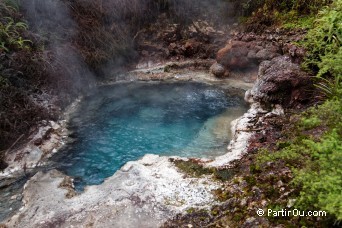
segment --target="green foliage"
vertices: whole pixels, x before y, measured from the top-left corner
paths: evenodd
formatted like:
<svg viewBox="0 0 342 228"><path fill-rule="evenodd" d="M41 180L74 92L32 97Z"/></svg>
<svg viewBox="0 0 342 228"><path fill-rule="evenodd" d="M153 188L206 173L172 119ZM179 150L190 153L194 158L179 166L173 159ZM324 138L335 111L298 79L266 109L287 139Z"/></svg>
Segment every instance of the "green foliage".
<svg viewBox="0 0 342 228"><path fill-rule="evenodd" d="M210 167L210 168L205 167L195 159L190 159L186 161L182 160L174 159L170 159L170 161L174 163L177 168L188 175L194 177L200 177L203 175L213 175L214 178L221 181L226 181L231 179L236 172L234 169L224 168L221 169L217 168Z"/></svg>
<svg viewBox="0 0 342 228"><path fill-rule="evenodd" d="M250 176L245 176L244 179L249 186L255 186L257 182L256 178L252 175L248 175Z"/></svg>
<svg viewBox="0 0 342 228"><path fill-rule="evenodd" d="M342 4L342 0L335 0L331 6L325 8L318 13L318 18L315 22L314 27L308 32L304 46L308 49L308 54L304 66L308 69L313 69L317 72L317 76L320 77L327 75L331 75L335 77L341 77L342 73ZM342 85L339 78L338 86Z"/></svg>
<svg viewBox="0 0 342 228"><path fill-rule="evenodd" d="M285 13L279 14L278 19L280 21L282 21L282 27L286 28L287 29L294 29L298 28L303 29L309 29L313 27L314 21L315 18L313 14L307 15L302 15L297 12L298 11L292 10L287 13Z"/></svg>
<svg viewBox="0 0 342 228"><path fill-rule="evenodd" d="M325 129L327 134L318 142L311 139L299 140L294 146L285 148L287 152L297 145L298 147L294 152L303 151L308 151L307 155L311 158L303 170L296 170L297 174L294 182L303 187L300 197L299 204L304 207L313 204L317 207L328 211L340 219L342 218L342 208L341 203L336 205L334 199L338 201L338 197L341 197L341 187L341 159L342 153L341 149L342 121L342 19L342 0L334 0L331 5L322 9L319 13L314 25L308 32L304 45L308 51L304 64L307 69L313 69L317 76L317 81L316 86L324 95L328 100L317 109L311 109L305 113L298 126L303 130L306 130L318 128Z"/></svg>
<svg viewBox="0 0 342 228"><path fill-rule="evenodd" d="M47 81L46 72L48 64L43 61L43 54L37 51L37 43L33 44L28 37L33 37L27 30L29 26L22 20L22 16L18 11L18 0L0 0L0 137L0 150L6 149L16 141L20 135L27 134L38 121L44 119L52 118L55 112L47 109L43 104L41 105L32 98L37 94L42 94L41 85Z"/></svg>
<svg viewBox="0 0 342 228"><path fill-rule="evenodd" d="M303 149L310 151L310 156L311 158L307 163L305 168L300 170L296 170L295 174L294 183L302 187L302 190L298 199L297 205L305 209L309 209L310 207L319 208L320 210L324 210L342 220L342 171L341 167L342 161L342 139L341 134L338 134L336 129L334 129L325 135L318 143L311 140L303 140Z"/></svg>
<svg viewBox="0 0 342 228"><path fill-rule="evenodd" d="M301 125L303 126L305 130L311 129L315 127L318 127L321 123L321 121L317 116L313 116L308 118L303 118L302 121Z"/></svg>
<svg viewBox="0 0 342 228"><path fill-rule="evenodd" d="M11 51L25 49L29 49L32 42L29 40L23 38L23 33L28 29L28 25L24 22L20 21L15 21L12 17L8 16L3 16L16 10L17 6L14 1L7 1L9 5L2 3L0 5L0 10L2 17L0 20L0 51L10 52Z"/></svg>
<svg viewBox="0 0 342 228"><path fill-rule="evenodd" d="M310 108L309 110L302 114L305 117L300 121L305 121L305 119L311 118L315 118L319 119L321 123L320 126L328 129L339 128L341 125L340 132L342 135L342 102L341 97L338 99L332 99L328 100L321 105L317 107ZM302 122L298 123L302 125Z"/></svg>
<svg viewBox="0 0 342 228"><path fill-rule="evenodd" d="M204 165L200 164L194 160L186 160L188 161L172 159L169 161L172 161L175 165L177 167L182 171L187 174L194 177L199 177L203 175L211 175L213 172L213 170L208 168L203 167L203 166Z"/></svg>
<svg viewBox="0 0 342 228"><path fill-rule="evenodd" d="M270 8L274 8L280 11L284 12L288 12L292 10L298 12L298 13L307 14L316 13L321 7L331 3L331 0L286 0L282 1L272 0L265 0L265 5Z"/></svg>
<svg viewBox="0 0 342 228"><path fill-rule="evenodd" d="M294 134L291 143L284 143L279 151L272 153L264 150L259 154L258 161L258 165L262 166L263 163L270 161L277 161L282 160L286 166L291 167L294 174L293 184L301 189L300 194L298 197L296 206L305 210L324 210L338 219L342 219L342 171L341 167L342 161L342 100L341 99L331 99L316 108L312 108L303 114L296 124L297 131L290 131ZM325 130L325 132L320 139L301 133L304 130L311 130L317 132Z"/></svg>
<svg viewBox="0 0 342 228"><path fill-rule="evenodd" d="M282 26L285 28L292 29L300 28L301 29L308 29L312 28L314 19L317 13L322 7L330 4L333 0L315 0L311 1L307 0L287 0L283 1L271 0L262 0L256 1L246 0L242 1L232 0L237 5L236 8L241 9L243 13L240 13L240 16L251 16L246 23L248 31L261 32L269 26L275 25ZM237 10L238 13L241 10Z"/></svg>
<svg viewBox="0 0 342 228"><path fill-rule="evenodd" d="M282 13L286 13L291 11L299 14L300 15L304 15L302 14L308 15L316 13L321 9L321 7L329 4L333 1L329 0L285 0L281 1L275 0L254 0L256 1L248 0L229 0L236 4L236 8L239 9L240 15L245 16L251 15L251 14L261 10L264 10L266 13L271 14L276 11Z"/></svg>
<svg viewBox="0 0 342 228"><path fill-rule="evenodd" d="M314 85L321 90L320 91L325 95L325 97L332 99L342 97L342 80L341 73L334 78L330 79L326 79L321 77L318 78L319 82L318 82Z"/></svg>

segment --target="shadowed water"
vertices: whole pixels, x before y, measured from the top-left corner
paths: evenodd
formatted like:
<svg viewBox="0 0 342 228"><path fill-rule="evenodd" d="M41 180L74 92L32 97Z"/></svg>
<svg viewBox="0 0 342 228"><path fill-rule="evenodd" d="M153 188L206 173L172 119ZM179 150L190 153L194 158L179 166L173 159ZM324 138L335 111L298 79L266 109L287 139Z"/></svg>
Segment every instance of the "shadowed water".
<svg viewBox="0 0 342 228"><path fill-rule="evenodd" d="M243 114L246 110L243 100L236 96L231 96L219 88L199 83L143 83L133 82L101 87L98 91L85 98L76 112L71 115L70 128L73 132L74 141L54 157L59 169L74 177L76 188L81 191L85 185L89 185L102 183L104 179L110 176L123 165L127 162L141 158L145 154L150 153L164 155L175 155L187 157L211 157L223 154L229 141L230 121Z"/></svg>

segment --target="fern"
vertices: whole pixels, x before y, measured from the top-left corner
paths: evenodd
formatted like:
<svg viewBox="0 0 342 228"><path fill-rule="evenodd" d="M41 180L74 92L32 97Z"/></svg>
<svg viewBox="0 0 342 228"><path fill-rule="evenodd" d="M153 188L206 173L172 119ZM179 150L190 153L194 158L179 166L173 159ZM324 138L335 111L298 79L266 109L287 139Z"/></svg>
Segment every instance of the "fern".
<svg viewBox="0 0 342 228"><path fill-rule="evenodd" d="M304 64L305 68L314 68L318 69L317 74L319 77L323 76L327 74L331 74L339 77L342 73L342 51L341 47L342 37L342 0L335 0L331 6L325 8L318 14L318 18L315 22L314 28L309 31L307 35L307 39L304 43L308 51L308 55Z"/></svg>
<svg viewBox="0 0 342 228"><path fill-rule="evenodd" d="M30 44L32 44L32 41L23 38L21 34L28 29L28 25L24 22L21 21L15 22L13 18L9 17L3 17L0 21L0 50L7 52L24 49L28 49L30 48ZM8 6L3 6L1 3L0 7L4 10L9 10Z"/></svg>
<svg viewBox="0 0 342 228"><path fill-rule="evenodd" d="M320 89L321 92L328 98L332 99L335 97L337 98L342 97L342 77L340 76L338 76L333 79L326 79L322 77L318 78L320 82L316 83L315 86Z"/></svg>

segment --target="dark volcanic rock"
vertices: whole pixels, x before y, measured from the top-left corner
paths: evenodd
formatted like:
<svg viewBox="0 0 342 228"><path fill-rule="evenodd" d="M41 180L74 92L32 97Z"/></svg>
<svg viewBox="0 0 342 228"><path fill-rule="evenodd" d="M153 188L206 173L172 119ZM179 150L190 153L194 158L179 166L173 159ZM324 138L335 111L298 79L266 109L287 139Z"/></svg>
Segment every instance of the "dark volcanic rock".
<svg viewBox="0 0 342 228"><path fill-rule="evenodd" d="M304 48L298 46L291 43L288 43L284 45L282 49L283 49L282 51L289 54L294 62L299 63L304 59L306 52Z"/></svg>
<svg viewBox="0 0 342 228"><path fill-rule="evenodd" d="M301 70L299 65L292 62L289 56L281 56L275 58L270 61L265 61L260 64L258 78L255 84L251 90L247 91L245 99L250 102L259 102L262 104L267 106L271 104L280 104L286 107L294 106L299 103L303 103L310 99L310 95L308 91L312 90L312 82L309 75Z"/></svg>
<svg viewBox="0 0 342 228"><path fill-rule="evenodd" d="M255 56L255 59L259 61L268 60L270 60L275 57L279 56L279 54L275 51L271 49L263 49L259 51L258 51Z"/></svg>

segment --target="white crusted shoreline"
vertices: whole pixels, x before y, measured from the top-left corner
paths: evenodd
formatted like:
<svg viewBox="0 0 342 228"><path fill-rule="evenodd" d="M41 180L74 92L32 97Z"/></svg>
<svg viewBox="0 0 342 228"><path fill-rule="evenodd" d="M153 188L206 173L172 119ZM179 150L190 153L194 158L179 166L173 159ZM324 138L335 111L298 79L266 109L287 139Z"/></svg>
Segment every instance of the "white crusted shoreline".
<svg viewBox="0 0 342 228"><path fill-rule="evenodd" d="M56 170L45 173L40 172L30 179L25 186L24 196L23 200L24 204L19 213L6 222L9 227L43 227L61 224L65 227L83 227L90 223L97 227L158 227L167 219L180 212L184 212L187 207L208 207L215 202L214 197L211 193L212 189L216 189L221 185L207 178L183 178L183 174L178 171L168 157L160 157L156 155L145 155L140 161L129 162L101 185L87 187L85 192L70 199L65 198L66 190L59 187L65 176Z"/></svg>

